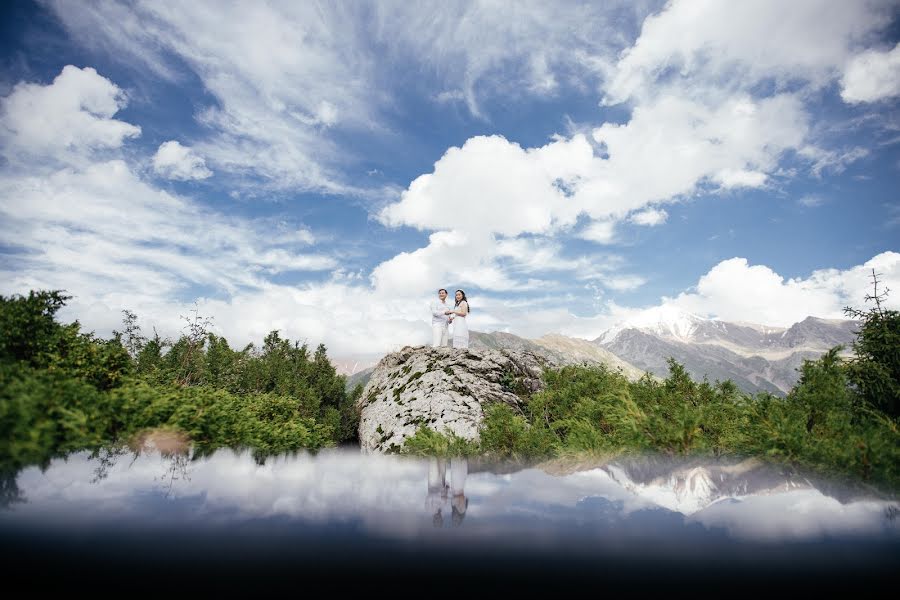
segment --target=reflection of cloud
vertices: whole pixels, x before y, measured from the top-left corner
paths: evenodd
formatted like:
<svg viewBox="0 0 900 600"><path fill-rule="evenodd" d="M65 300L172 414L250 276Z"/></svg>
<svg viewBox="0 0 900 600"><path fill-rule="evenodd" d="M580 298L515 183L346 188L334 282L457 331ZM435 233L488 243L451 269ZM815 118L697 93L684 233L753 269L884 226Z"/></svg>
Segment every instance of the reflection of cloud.
<svg viewBox="0 0 900 600"><path fill-rule="evenodd" d="M758 541L772 541L784 539L805 539L829 536L860 536L884 534L892 529L894 534L900 533L895 524L886 519L887 503L880 501L858 501L844 504L813 489L800 489L777 494L743 497L737 502L718 502L691 516L688 520L701 523L707 527L723 527L735 538Z"/></svg>
<svg viewBox="0 0 900 600"><path fill-rule="evenodd" d="M428 465L425 461L334 450L277 457L259 465L248 452L223 451L185 464L185 476L173 481L167 478L172 463L152 450L136 457L125 454L107 464L104 478L96 478L97 461L83 452L52 463L45 472L30 467L19 474L17 483L27 501L0 513L0 522L53 524L62 528L87 527L111 520L161 524L199 523L228 526L264 519L286 518L301 525L358 525L364 532L404 539L417 539L423 535L436 535L422 500L427 491ZM843 504L808 485L799 490L784 478L757 465L737 467L655 459L647 461L621 462L557 477L535 468L502 475L480 471L467 474L464 492L470 501L460 530L473 540L541 533L550 539L576 535L633 537L635 532L671 542L698 531L713 538L725 531L734 539L792 540L827 535L871 535L900 533L886 518L889 502L863 499Z"/></svg>

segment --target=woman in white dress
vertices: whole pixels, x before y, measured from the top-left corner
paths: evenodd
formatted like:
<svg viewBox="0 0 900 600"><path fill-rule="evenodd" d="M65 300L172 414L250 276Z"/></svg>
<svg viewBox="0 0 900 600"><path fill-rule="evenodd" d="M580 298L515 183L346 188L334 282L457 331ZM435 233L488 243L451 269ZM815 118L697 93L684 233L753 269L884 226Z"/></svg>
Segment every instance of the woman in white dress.
<svg viewBox="0 0 900 600"><path fill-rule="evenodd" d="M469 340L469 336L466 318L470 310L464 290L456 290L455 295L455 305L454 310L445 311L445 314L450 315L451 321L453 325L453 347L468 349Z"/></svg>

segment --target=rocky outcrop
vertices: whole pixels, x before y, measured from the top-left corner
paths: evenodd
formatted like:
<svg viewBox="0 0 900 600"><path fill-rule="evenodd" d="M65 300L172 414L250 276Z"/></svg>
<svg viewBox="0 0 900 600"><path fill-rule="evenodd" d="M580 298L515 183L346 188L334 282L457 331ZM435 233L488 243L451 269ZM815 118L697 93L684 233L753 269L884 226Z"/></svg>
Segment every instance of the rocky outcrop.
<svg viewBox="0 0 900 600"><path fill-rule="evenodd" d="M397 452L422 424L440 432L449 431L468 440L477 440L484 415L484 407L493 403L504 403L520 411L524 398L542 388L541 374L548 363L546 358L529 351L489 350L419 347L408 347L384 357L377 365L359 401L361 412L359 431L360 445L365 452Z"/></svg>

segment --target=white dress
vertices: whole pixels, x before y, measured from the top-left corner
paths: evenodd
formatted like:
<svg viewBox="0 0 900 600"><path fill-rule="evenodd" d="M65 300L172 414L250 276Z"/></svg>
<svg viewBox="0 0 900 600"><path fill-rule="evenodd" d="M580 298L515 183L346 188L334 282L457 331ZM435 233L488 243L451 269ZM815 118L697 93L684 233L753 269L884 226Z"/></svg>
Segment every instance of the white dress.
<svg viewBox="0 0 900 600"><path fill-rule="evenodd" d="M453 348L459 348L468 349L469 341L469 333L465 316L455 315L453 317ZM466 301L463 301L454 309L459 310L464 310L468 315L468 306Z"/></svg>

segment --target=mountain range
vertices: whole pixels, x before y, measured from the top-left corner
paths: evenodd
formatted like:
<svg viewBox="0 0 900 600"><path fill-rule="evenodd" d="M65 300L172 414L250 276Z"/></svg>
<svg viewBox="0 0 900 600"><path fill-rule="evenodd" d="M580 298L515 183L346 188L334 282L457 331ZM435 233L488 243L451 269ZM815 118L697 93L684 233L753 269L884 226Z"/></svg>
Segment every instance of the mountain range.
<svg viewBox="0 0 900 600"><path fill-rule="evenodd" d="M470 332L470 349L505 349L536 352L555 364L602 364L621 371L633 381L647 372L662 379L668 375L667 359L671 357L680 362L695 380L706 378L711 381L730 379L742 390L752 394L762 391L783 395L792 388L799 378L798 370L805 359L815 359L834 346L843 345L846 355L855 337L856 321L809 317L788 327L777 327L704 318L668 306L641 313L638 317L619 323L592 340L549 334L532 340L504 332ZM367 381L373 368L366 368L348 376L348 388Z"/></svg>

